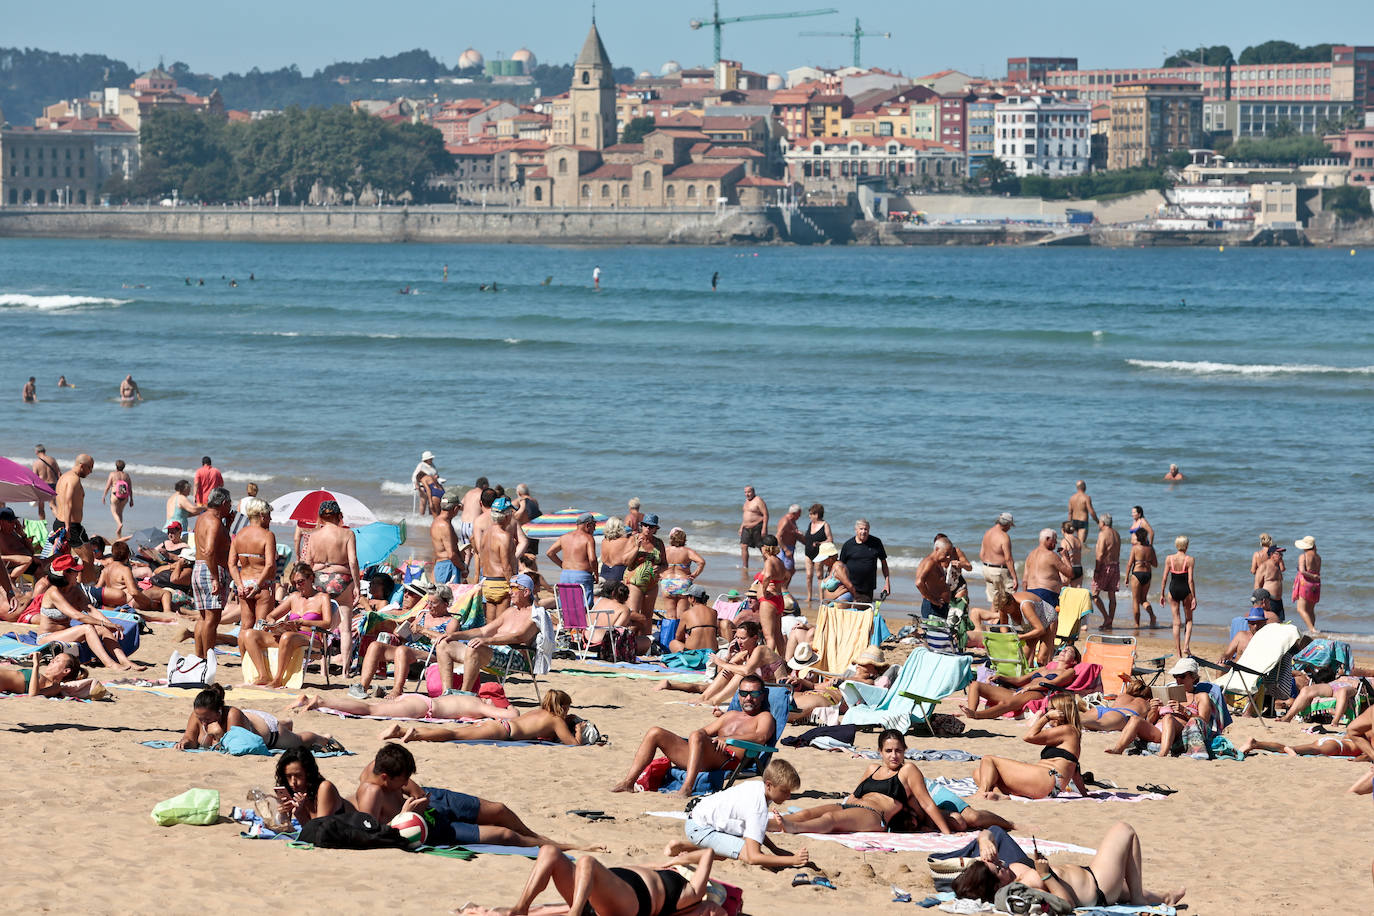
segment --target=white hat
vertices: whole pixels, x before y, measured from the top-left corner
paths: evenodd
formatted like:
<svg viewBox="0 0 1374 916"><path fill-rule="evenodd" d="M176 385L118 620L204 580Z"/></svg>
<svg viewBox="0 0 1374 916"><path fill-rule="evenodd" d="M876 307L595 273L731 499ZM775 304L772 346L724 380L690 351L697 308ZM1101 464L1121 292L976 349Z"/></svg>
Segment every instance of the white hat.
<svg viewBox="0 0 1374 916"><path fill-rule="evenodd" d="M422 453L421 460L426 462L430 462L434 461L436 456L431 450L426 450Z"/></svg>
<svg viewBox="0 0 1374 916"><path fill-rule="evenodd" d="M819 656L809 643L799 643L794 650L793 656L788 662L789 669L800 670L813 666L819 660Z"/></svg>
<svg viewBox="0 0 1374 916"><path fill-rule="evenodd" d="M813 562L818 563L833 557L837 557L839 553L837 546L831 541L825 541L819 545L816 556Z"/></svg>
<svg viewBox="0 0 1374 916"><path fill-rule="evenodd" d="M1295 542L1295 547L1304 550L1310 550L1315 548L1315 539L1310 534Z"/></svg>
<svg viewBox="0 0 1374 916"><path fill-rule="evenodd" d="M1190 657L1184 657L1174 664L1168 673L1172 676L1176 677L1182 674L1189 673L1196 676L1200 675L1200 671L1199 666L1196 660Z"/></svg>

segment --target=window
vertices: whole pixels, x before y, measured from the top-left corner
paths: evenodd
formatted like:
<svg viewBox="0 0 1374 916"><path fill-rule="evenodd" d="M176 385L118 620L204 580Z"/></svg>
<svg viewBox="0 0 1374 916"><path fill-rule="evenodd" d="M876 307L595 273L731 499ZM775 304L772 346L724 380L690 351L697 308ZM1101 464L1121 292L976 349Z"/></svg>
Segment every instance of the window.
<svg viewBox="0 0 1374 916"><path fill-rule="evenodd" d="M560 158L558 166L558 175L566 175L568 171L567 168L567 162L566 158Z"/></svg>
<svg viewBox="0 0 1374 916"><path fill-rule="evenodd" d="M582 199L586 200L590 199L590 184L583 184L581 187L581 195Z"/></svg>
<svg viewBox="0 0 1374 916"><path fill-rule="evenodd" d="M543 198L543 190L541 186L536 185L534 188L534 202L542 202Z"/></svg>
<svg viewBox="0 0 1374 916"><path fill-rule="evenodd" d="M71 178L72 174L71 166L67 165L65 168L64 177Z"/></svg>
<svg viewBox="0 0 1374 916"><path fill-rule="evenodd" d="M24 189L23 194L23 203L29 203L31 199L31 191L28 189Z"/></svg>
<svg viewBox="0 0 1374 916"><path fill-rule="evenodd" d="M588 85L590 82L590 74L587 70L583 70L581 74L581 83L584 85Z"/></svg>
<svg viewBox="0 0 1374 916"><path fill-rule="evenodd" d="M676 187L672 185L666 186L666 196L670 201L676 198Z"/></svg>
<svg viewBox="0 0 1374 916"><path fill-rule="evenodd" d="M629 198L629 186L628 182L620 185L620 196L622 200Z"/></svg>
<svg viewBox="0 0 1374 916"><path fill-rule="evenodd" d="M40 146L37 150L38 154L37 158L41 160L43 157L43 150Z"/></svg>
<svg viewBox="0 0 1374 916"><path fill-rule="evenodd" d="M41 164L37 168L37 177L44 177L44 168Z"/></svg>
<svg viewBox="0 0 1374 916"><path fill-rule="evenodd" d="M45 204L45 192L42 188L36 191L36 202L40 205Z"/></svg>
<svg viewBox="0 0 1374 916"><path fill-rule="evenodd" d="M71 149L67 147L64 151L64 157L67 161L71 159Z"/></svg>
<svg viewBox="0 0 1374 916"><path fill-rule="evenodd" d="M642 176L642 188L645 190L652 190L652 173L650 170L646 170Z"/></svg>
<svg viewBox="0 0 1374 916"><path fill-rule="evenodd" d="M695 185L688 185L686 189L686 197L690 200L696 199L697 195L697 189Z"/></svg>
<svg viewBox="0 0 1374 916"><path fill-rule="evenodd" d="M79 204L84 205L87 203L87 194L85 190L78 190L78 200Z"/></svg>
<svg viewBox="0 0 1374 916"><path fill-rule="evenodd" d="M709 200L714 200L716 196L714 186L708 184L705 188L705 197Z"/></svg>
<svg viewBox="0 0 1374 916"><path fill-rule="evenodd" d="M601 187L601 196L602 200L611 198L610 188L609 184L603 184Z"/></svg>
<svg viewBox="0 0 1374 916"><path fill-rule="evenodd" d="M30 166L26 164L24 167L24 177L30 177Z"/></svg>
<svg viewBox="0 0 1374 916"><path fill-rule="evenodd" d="M581 114L581 121L585 122L589 121L589 112L583 111Z"/></svg>

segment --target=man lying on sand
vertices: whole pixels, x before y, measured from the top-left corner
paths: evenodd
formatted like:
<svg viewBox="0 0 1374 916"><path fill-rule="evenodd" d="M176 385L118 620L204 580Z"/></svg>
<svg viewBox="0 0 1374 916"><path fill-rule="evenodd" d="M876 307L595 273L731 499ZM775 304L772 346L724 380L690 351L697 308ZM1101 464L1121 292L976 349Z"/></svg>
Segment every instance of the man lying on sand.
<svg viewBox="0 0 1374 916"><path fill-rule="evenodd" d="M676 765L686 769L683 787L678 794L685 797L691 795L691 788L700 772L729 767L744 751L727 745L727 739L734 738L761 744L770 744L776 728L775 721L768 708L766 688L762 679L751 674L741 682L738 694L742 710L719 713L713 721L693 732L685 739L661 727L654 727L646 733L625 778L610 789L614 792L630 791L636 779L659 752L663 753Z"/></svg>

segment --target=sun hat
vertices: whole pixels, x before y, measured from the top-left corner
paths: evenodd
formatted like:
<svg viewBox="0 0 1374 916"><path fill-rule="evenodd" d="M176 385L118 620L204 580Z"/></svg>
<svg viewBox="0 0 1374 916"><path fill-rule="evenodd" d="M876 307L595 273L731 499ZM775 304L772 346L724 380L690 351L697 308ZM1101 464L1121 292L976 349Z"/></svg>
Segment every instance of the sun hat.
<svg viewBox="0 0 1374 916"><path fill-rule="evenodd" d="M1309 535L1295 542L1295 547L1302 550L1310 550L1315 548L1315 540L1313 536Z"/></svg>
<svg viewBox="0 0 1374 916"><path fill-rule="evenodd" d="M70 571L79 572L83 570L84 566L79 558L71 554L63 554L52 561L50 565L51 570L55 572L62 573Z"/></svg>
<svg viewBox="0 0 1374 916"><path fill-rule="evenodd" d="M1257 606L1251 608L1248 614L1245 618L1247 622L1265 622L1267 618L1265 609Z"/></svg>
<svg viewBox="0 0 1374 916"><path fill-rule="evenodd" d="M819 661L819 656L809 643L800 643L795 647L792 658L788 659L788 667L794 670L801 670L815 665Z"/></svg>
<svg viewBox="0 0 1374 916"><path fill-rule="evenodd" d="M645 527L650 527L656 529L660 527L659 518L656 514L646 514L642 520L641 524Z"/></svg>
<svg viewBox="0 0 1374 916"><path fill-rule="evenodd" d="M863 664L868 664L879 666L886 664L885 656L883 650L878 646L869 645L862 650L856 659L856 663Z"/></svg>
<svg viewBox="0 0 1374 916"><path fill-rule="evenodd" d="M1169 672L1170 675L1176 677L1182 674L1189 673L1196 675L1200 675L1200 670L1197 661L1190 657L1184 657L1174 664Z"/></svg>
<svg viewBox="0 0 1374 916"><path fill-rule="evenodd" d="M825 541L818 547L816 556L813 562L818 563L839 555L839 550L833 541Z"/></svg>
<svg viewBox="0 0 1374 916"><path fill-rule="evenodd" d="M434 453L430 450L426 450L422 453L421 460L427 462L432 462L436 457Z"/></svg>

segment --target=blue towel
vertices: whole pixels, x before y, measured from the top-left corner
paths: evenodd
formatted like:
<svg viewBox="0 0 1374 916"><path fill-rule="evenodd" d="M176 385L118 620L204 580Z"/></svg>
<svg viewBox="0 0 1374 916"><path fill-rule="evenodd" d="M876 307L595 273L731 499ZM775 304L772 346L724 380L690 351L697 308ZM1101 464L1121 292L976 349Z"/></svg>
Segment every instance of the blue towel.
<svg viewBox="0 0 1374 916"><path fill-rule="evenodd" d="M660 659L662 664L672 668L695 670L703 670L706 666L711 654L708 650L700 649L664 654Z"/></svg>
<svg viewBox="0 0 1374 916"><path fill-rule="evenodd" d="M175 747L176 741L160 740L137 742L143 746L158 749L169 749ZM312 752L315 758L346 756L354 755L354 752L346 751L324 751L316 750ZM181 749L186 752L211 752L214 748L201 748L197 747ZM282 754L286 750L282 748L268 748L269 752L273 755Z"/></svg>

